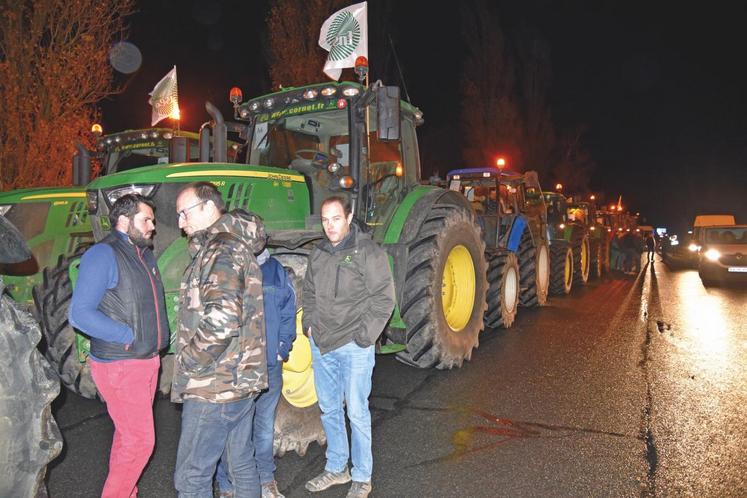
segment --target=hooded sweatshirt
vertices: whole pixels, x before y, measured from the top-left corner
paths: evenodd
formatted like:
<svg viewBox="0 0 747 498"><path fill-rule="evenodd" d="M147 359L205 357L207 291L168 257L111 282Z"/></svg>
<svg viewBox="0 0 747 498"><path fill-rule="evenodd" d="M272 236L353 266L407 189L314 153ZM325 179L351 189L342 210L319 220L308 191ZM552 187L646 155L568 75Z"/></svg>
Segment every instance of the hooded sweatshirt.
<svg viewBox="0 0 747 498"><path fill-rule="evenodd" d="M316 246L310 254L302 293L304 330L311 329L312 338L322 354L336 349L353 341L362 348L373 345L386 326L395 305L394 284L386 252L367 235L352 224L349 234L335 247L327 239Z"/></svg>
<svg viewBox="0 0 747 498"><path fill-rule="evenodd" d="M193 259L183 275L180 291L172 401L179 402L186 398L196 398L204 401L220 403L235 401L256 395L268 386L265 326L263 311L262 274L254 254L262 249L266 239L263 225L259 217L241 210L223 214L211 227L193 234L188 243L188 249Z"/></svg>

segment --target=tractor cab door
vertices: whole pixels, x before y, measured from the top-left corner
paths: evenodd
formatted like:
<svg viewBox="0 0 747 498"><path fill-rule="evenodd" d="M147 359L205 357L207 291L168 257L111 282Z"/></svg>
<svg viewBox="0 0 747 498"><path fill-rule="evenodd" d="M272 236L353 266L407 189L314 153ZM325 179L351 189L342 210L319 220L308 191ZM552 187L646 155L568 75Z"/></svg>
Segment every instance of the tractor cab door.
<svg viewBox="0 0 747 498"><path fill-rule="evenodd" d="M403 116L401 120L401 137L397 140L384 140L377 137L375 109L371 106L370 111L367 144L363 144L369 155L361 154L360 201L358 205L358 216L373 232L374 239L380 242L389 223L401 201L412 187L417 184L419 175L419 162L414 123L408 118Z"/></svg>

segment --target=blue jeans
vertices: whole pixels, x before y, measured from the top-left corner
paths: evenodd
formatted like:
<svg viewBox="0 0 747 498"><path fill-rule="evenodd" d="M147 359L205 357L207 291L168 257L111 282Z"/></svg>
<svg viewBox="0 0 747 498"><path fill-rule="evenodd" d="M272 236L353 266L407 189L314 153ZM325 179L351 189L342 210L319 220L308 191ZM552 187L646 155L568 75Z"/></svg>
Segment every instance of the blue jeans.
<svg viewBox="0 0 747 498"><path fill-rule="evenodd" d="M256 464L261 485L274 481L275 463L273 453L274 425L277 406L280 397L282 384L282 363L278 362L275 366L268 366L268 376L269 390L260 394L255 403L255 411L252 436L255 453ZM216 478L220 491L228 491L234 489L227 471L226 456L224 452L217 469Z"/></svg>
<svg viewBox="0 0 747 498"><path fill-rule="evenodd" d="M190 399L185 400L183 405L181 433L177 453L177 458L174 482L179 498L213 498L213 476L218 462L225 450L229 470L234 484L236 496L245 497L260 497L260 487L254 455L254 448L252 444L252 425L255 406L255 398L250 398L228 403L213 403Z"/></svg>
<svg viewBox="0 0 747 498"><path fill-rule="evenodd" d="M366 483L371 480L373 461L371 445L371 417L368 405L368 398L371 392L372 374L375 361L374 345L363 349L353 342L322 355L312 340L311 344L315 385L321 411L321 419L327 438L326 462L325 470L332 472L342 472L347 465L352 454L352 480ZM347 415L351 425L352 446L349 450L343 399L347 408Z"/></svg>

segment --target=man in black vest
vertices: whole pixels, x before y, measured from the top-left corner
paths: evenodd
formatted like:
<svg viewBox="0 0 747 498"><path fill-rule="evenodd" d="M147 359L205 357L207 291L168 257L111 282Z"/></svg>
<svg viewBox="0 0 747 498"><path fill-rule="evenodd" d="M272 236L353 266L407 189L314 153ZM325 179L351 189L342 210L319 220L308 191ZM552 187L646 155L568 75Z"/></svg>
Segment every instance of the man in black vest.
<svg viewBox="0 0 747 498"><path fill-rule="evenodd" d="M139 195L129 194L119 198L112 207L109 217L113 231L83 255L71 303L69 316L71 324L91 337L89 361L92 376L115 427L109 463L109 472L101 497L137 497L137 482L153 451L155 436L152 408L160 364L159 351L169 345L169 328L161 279L151 247L155 228L153 208L149 201Z"/></svg>

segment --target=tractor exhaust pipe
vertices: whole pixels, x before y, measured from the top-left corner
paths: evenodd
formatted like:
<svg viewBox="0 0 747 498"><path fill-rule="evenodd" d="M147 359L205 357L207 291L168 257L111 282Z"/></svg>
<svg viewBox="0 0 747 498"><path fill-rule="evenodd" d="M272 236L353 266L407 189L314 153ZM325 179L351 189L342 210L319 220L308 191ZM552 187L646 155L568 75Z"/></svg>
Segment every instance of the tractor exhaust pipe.
<svg viewBox="0 0 747 498"><path fill-rule="evenodd" d="M73 185L78 186L85 186L90 182L91 170L91 159L88 151L82 144L78 143L76 145L77 152L73 155Z"/></svg>
<svg viewBox="0 0 747 498"><path fill-rule="evenodd" d="M219 109L209 102L206 102L205 106L208 113L212 117L213 138L213 142L212 146L213 150L213 162L227 162L227 153L226 149L227 143L227 126Z"/></svg>

